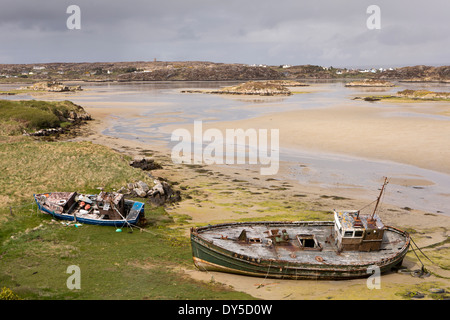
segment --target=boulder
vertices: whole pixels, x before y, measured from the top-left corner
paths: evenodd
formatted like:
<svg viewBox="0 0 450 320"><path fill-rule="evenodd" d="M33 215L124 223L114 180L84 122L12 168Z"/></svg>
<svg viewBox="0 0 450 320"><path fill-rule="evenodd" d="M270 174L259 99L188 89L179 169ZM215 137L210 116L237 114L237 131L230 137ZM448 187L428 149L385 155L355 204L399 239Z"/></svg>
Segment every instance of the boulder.
<svg viewBox="0 0 450 320"><path fill-rule="evenodd" d="M158 163L156 162L152 159L148 159L144 158L140 160L138 160L136 159L130 162L130 166L137 168L139 168L145 171L148 171L157 169L161 169L163 167Z"/></svg>
<svg viewBox="0 0 450 320"><path fill-rule="evenodd" d="M161 206L165 204L165 203L169 203L181 201L181 195L180 191L174 191L169 183L158 179L154 179L154 185L151 189L146 182L140 181L133 183L128 183L126 187L123 187L118 191L123 194L129 194L143 198L148 198L151 203L156 206Z"/></svg>
<svg viewBox="0 0 450 320"><path fill-rule="evenodd" d="M138 181L136 184L136 188L140 189L144 192L147 193L149 191L149 187L146 183L142 181Z"/></svg>
<svg viewBox="0 0 450 320"><path fill-rule="evenodd" d="M147 194L142 189L138 188L134 188L132 191L138 196L143 198L146 197Z"/></svg>

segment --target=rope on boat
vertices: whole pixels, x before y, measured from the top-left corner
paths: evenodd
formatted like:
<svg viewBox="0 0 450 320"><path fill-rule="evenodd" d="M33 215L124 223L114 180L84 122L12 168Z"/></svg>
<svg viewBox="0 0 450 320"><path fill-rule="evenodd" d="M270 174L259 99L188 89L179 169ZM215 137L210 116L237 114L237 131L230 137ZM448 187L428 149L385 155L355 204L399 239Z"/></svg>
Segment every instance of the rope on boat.
<svg viewBox="0 0 450 320"><path fill-rule="evenodd" d="M426 269L424 264L421 260L412 245L411 248L413 252L421 264L422 266L420 270L414 270L411 275L417 277L428 277L430 274L427 269ZM411 237L411 241L424 257L428 259L432 264L436 265L420 248Z"/></svg>
<svg viewBox="0 0 450 320"><path fill-rule="evenodd" d="M377 201L378 200L375 200L370 203L359 209L358 211L360 211L368 207Z"/></svg>
<svg viewBox="0 0 450 320"><path fill-rule="evenodd" d="M412 237L410 238L411 240L419 251L421 252L423 256L427 258L432 264L437 265L426 255L425 254L417 245L412 238Z"/></svg>
<svg viewBox="0 0 450 320"><path fill-rule="evenodd" d="M130 223L128 221L120 212L115 206L115 205L112 204L113 209L118 213L123 220L125 220L126 224L127 222L128 228L129 226L132 234L133 230Z"/></svg>
<svg viewBox="0 0 450 320"><path fill-rule="evenodd" d="M258 285L257 289L258 289L264 286L263 282L265 282L267 278L270 271L270 267L271 267L272 260L270 260L269 266L266 274L262 282Z"/></svg>

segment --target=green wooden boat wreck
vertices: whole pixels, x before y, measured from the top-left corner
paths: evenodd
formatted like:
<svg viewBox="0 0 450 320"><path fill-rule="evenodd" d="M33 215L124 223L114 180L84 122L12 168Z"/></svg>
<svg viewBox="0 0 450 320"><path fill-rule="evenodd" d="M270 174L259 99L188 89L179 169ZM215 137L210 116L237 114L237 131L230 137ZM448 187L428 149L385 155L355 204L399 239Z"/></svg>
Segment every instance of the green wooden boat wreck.
<svg viewBox="0 0 450 320"><path fill-rule="evenodd" d="M372 214L362 215L358 210L334 211L334 221L263 222L228 223L195 228L191 228L191 242L194 263L198 269L205 271L219 271L254 276L287 279L330 279L335 280L368 277L377 269L382 273L400 266L410 246L410 237L408 233L395 228L384 225L376 211L387 180L385 181Z"/></svg>

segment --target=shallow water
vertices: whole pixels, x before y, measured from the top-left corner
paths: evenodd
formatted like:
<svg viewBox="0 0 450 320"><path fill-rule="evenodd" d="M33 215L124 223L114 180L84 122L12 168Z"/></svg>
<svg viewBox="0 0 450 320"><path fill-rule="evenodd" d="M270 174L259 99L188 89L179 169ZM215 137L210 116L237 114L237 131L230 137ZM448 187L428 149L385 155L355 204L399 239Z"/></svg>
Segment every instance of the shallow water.
<svg viewBox="0 0 450 320"><path fill-rule="evenodd" d="M315 82L314 86L292 88L293 91L310 92L286 97L246 97L180 93L184 89L209 89L236 84L240 82L182 82L102 83L88 83L81 85L85 89L81 94L65 95L61 99L67 99L84 106L93 106L105 108L120 103L130 107L130 114L126 116L112 112L112 117L103 134L147 143L151 146L156 144L171 148L174 144L170 139L170 133L164 132L161 128L168 125L192 125L195 119L205 122L230 121L255 117L269 113L314 108L325 108L339 104L349 103L351 97L370 94L388 94L407 89L424 89L436 91L450 91L450 84L398 83L396 87L388 88L347 88L340 81ZM374 190L381 185L382 177L388 176L407 181L425 180L425 185L404 185L392 183L384 201L406 207L450 215L450 175L394 162L371 160L343 155L280 149L280 160L289 162L289 175L305 185L311 184L327 187L338 188L342 193L351 195L353 189L363 188ZM387 117L422 117L450 121L449 116L399 112L386 112ZM369 108L373 103L354 99L351 104ZM26 95L0 97L7 99L27 99L32 97ZM387 111L399 107L394 103L382 103ZM0 90L12 89L10 85L6 88ZM371 193L370 200L374 197Z"/></svg>
<svg viewBox="0 0 450 320"><path fill-rule="evenodd" d="M384 201L404 208L420 209L429 212L450 215L450 175L409 165L388 161L382 161L350 156L315 152L311 153L300 150L291 150L284 152L281 157L296 164L289 166L289 174L305 185L311 184L336 190L342 196L351 197L355 194L362 196L357 191L362 189L374 191L365 195L368 200L374 200L378 195L378 190L382 184L384 175L390 179L390 183L384 195Z"/></svg>

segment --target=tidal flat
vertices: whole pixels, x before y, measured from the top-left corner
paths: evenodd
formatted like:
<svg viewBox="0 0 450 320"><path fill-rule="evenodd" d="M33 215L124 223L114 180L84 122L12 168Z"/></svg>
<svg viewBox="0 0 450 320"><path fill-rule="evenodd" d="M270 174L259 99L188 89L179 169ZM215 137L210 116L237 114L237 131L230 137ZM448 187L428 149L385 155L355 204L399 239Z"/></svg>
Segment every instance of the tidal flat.
<svg viewBox="0 0 450 320"><path fill-rule="evenodd" d="M391 273L381 276L381 290L369 290L365 279L346 281L294 281L253 278L221 273L199 271L192 265L189 237L189 227L222 222L262 220L332 220L332 208L362 208L379 194L375 183L354 183L359 177L340 178L348 174L335 167L338 184L326 185L316 172L315 162L306 157L301 160L281 159L279 174L272 176L261 176L257 165L200 165L176 164L171 159L168 139L173 128L182 127L189 129L194 119L216 118L207 125L216 128L265 127L271 120L270 127L281 129L280 140L283 147L301 150L340 152L346 154L394 160L400 163L406 158L398 148L411 132L396 131L374 130L387 125L379 112L399 109L398 105L374 106L368 102L354 101L352 106L336 107L336 99L347 99L354 91L342 91L341 84L319 84L308 93L283 99L243 100L208 96L181 98L178 90L189 85L185 83L165 84L125 85L109 84L96 85L82 92L70 95L70 100L83 106L93 117L83 134L66 142L51 142L45 147L34 141L18 142L33 146L28 151L35 156L17 166L11 161L1 163L12 174L17 170L25 172L22 188L30 190L50 188L94 188L106 181L93 179L87 186L82 179L72 185L62 177L64 170L70 170L70 158L66 167L54 166L54 179L44 179L36 185L32 176L26 176L27 168L38 167L40 151L48 148L46 163L64 158L52 149L72 146L72 152L84 147L93 158L87 161L94 164L97 147L106 166L115 162L116 169L126 180L145 178L139 170L129 174L128 159L150 157L161 163L162 169L152 171L152 176L166 179L181 191L182 201L159 209L149 207L148 215L154 217L155 224L145 231L115 233L113 229L91 226L77 228L64 226L35 211L28 196L16 201L13 194L6 195L14 200L1 208L2 251L0 283L26 299L326 299L412 299L410 292L424 291L426 299L443 298L428 291L433 288L450 289L448 233L450 218L442 212L418 209L406 201L400 204L383 203L381 215L386 224L409 230L416 242L432 260L434 265L422 258L431 274L429 278L418 278L402 273ZM434 135L433 126L421 117L413 122L423 138L413 142L427 151L446 144L449 135ZM420 191L442 182L393 171L393 187L403 184L407 191ZM65 284L67 266L79 263L86 278L85 285L80 291L69 291ZM425 163L416 151L408 161L416 166L432 167L446 178L448 162L437 155ZM403 263L409 270L416 270L422 266L411 251ZM4 145L2 155L13 157L16 147ZM94 175L99 170L93 167L86 172L78 168L72 170L87 176ZM124 180L108 179L110 188L120 188ZM53 95L39 97L52 100L67 99L67 95ZM330 126L337 123L340 138L329 141L336 132ZM406 120L396 118L388 125L394 128ZM372 173L370 181L379 182L382 177ZM375 131L364 130L366 124ZM209 82L206 87L218 86ZM50 273L56 274L50 281ZM379 152L368 153L371 149Z"/></svg>

